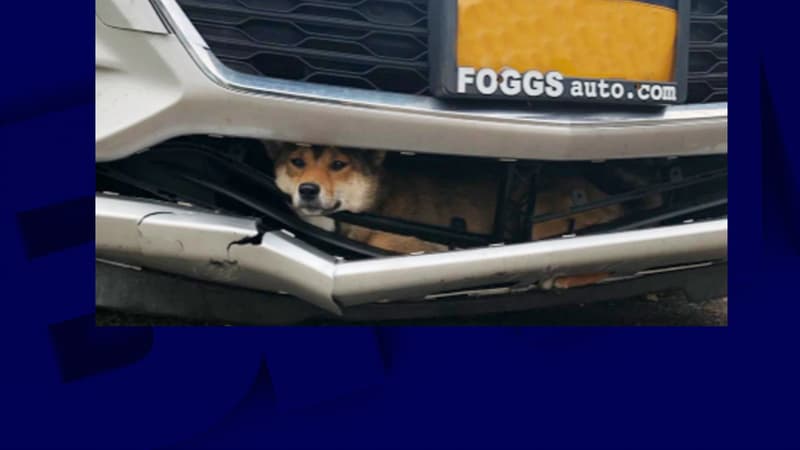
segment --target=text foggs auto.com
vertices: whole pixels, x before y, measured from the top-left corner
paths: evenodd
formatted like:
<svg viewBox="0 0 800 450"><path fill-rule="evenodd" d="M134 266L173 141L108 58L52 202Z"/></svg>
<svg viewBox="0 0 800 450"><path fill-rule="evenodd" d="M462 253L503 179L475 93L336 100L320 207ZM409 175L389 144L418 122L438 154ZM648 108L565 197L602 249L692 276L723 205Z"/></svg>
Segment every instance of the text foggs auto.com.
<svg viewBox="0 0 800 450"><path fill-rule="evenodd" d="M523 95L527 97L606 99L651 102L668 102L677 101L677 89L675 85L650 83L639 83L635 84L599 79L576 79L566 80L561 73L553 71L544 73L533 70L522 73L513 69L505 69L499 72L488 68L478 70L471 67L459 67L457 75L457 93L464 94L474 90L483 95L502 95L512 97Z"/></svg>

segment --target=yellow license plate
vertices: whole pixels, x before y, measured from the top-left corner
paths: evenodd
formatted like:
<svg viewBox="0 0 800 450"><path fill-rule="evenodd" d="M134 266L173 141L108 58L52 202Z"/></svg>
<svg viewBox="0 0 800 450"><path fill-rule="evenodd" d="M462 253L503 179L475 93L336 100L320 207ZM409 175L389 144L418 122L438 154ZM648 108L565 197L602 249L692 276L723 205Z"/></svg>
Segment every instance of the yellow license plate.
<svg viewBox="0 0 800 450"><path fill-rule="evenodd" d="M686 74L688 22L684 20L689 0L438 0L438 6L432 8L432 73L434 93L446 97L489 97L617 103L675 103L682 100Z"/></svg>

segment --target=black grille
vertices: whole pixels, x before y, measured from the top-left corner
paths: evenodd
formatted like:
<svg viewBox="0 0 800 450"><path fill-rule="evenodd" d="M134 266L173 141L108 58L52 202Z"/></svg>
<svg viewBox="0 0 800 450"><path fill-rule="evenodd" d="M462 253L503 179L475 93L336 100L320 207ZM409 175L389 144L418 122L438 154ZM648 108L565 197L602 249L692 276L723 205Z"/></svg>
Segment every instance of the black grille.
<svg viewBox="0 0 800 450"><path fill-rule="evenodd" d="M727 0L692 0L692 21L690 33L689 86L687 101L691 103L699 103L727 101L728 69Z"/></svg>
<svg viewBox="0 0 800 450"><path fill-rule="evenodd" d="M427 0L180 0L181 6L219 59L233 69L252 74L342 86L416 94L426 94L428 89L427 16Z"/></svg>
<svg viewBox="0 0 800 450"><path fill-rule="evenodd" d="M427 7L429 0L178 0L181 6L219 59L230 68L250 74L374 90L424 95L428 95L428 32ZM689 87L688 102L697 103L727 100L727 0L692 0L692 19Z"/></svg>

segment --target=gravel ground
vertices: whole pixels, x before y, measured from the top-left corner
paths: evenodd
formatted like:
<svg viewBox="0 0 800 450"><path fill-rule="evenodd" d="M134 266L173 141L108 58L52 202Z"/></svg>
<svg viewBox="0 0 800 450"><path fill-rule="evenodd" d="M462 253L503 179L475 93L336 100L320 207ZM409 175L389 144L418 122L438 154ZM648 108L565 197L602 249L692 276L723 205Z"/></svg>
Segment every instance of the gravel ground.
<svg viewBox="0 0 800 450"><path fill-rule="evenodd" d="M369 325L405 325L415 323L425 325L450 325L454 324L475 325L580 325L635 326L728 326L728 305L727 298L718 299L701 302L691 302L681 295L651 296L583 305L576 305L538 309L529 311L453 320L440 319L399 323L395 322L377 323ZM190 321L174 318L156 317L122 313L108 310L97 310L96 324L107 326L126 326L141 325L162 326L185 325L222 325L218 324Z"/></svg>

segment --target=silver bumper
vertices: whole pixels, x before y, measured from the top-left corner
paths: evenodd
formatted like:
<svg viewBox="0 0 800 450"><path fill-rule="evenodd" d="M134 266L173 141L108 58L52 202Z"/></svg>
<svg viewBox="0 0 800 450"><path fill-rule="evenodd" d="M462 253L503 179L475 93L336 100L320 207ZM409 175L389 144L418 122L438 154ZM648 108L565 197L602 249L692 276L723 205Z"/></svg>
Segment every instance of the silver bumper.
<svg viewBox="0 0 800 450"><path fill-rule="evenodd" d="M543 106L502 109L458 106L427 97L346 88L252 76L233 71L219 62L174 0L152 0L171 31L170 35L150 32L155 23L140 32L109 27L100 20L96 21L97 113L96 160L103 161L124 157L170 138L188 134L213 134L380 149L507 158L558 160L588 160L725 153L727 149L727 103L674 106L652 112L619 112ZM119 15L131 14L130 9L120 8Z"/></svg>
<svg viewBox="0 0 800 450"><path fill-rule="evenodd" d="M258 235L254 220L227 216L170 205L101 195L96 197L96 253L99 258L180 274L195 278L266 291L286 292L333 313L341 314L342 308L366 303L419 298L448 291L468 289L498 284L522 286L563 274L609 271L621 276L635 274L648 269L727 259L727 219L653 229L424 255L390 257L365 261L343 262L308 245L283 231L266 232L259 241L248 239Z"/></svg>

